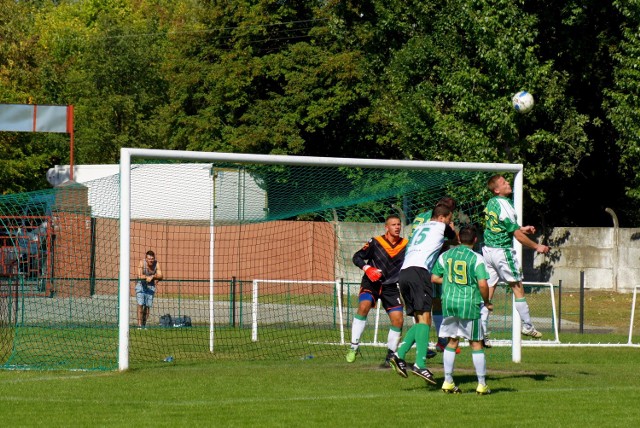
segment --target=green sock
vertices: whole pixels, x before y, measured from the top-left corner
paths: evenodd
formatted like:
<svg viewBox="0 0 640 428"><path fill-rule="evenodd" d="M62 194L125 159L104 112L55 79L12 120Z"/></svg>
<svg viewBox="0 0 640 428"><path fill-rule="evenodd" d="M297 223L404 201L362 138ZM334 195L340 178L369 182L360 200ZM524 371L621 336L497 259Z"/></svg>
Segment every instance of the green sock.
<svg viewBox="0 0 640 428"><path fill-rule="evenodd" d="M414 326L416 329L415 337L416 349L416 358L415 365L419 368L423 369L426 368L426 358L429 342L430 326L426 324L415 324Z"/></svg>
<svg viewBox="0 0 640 428"><path fill-rule="evenodd" d="M414 324L407 332L405 336L401 340L396 352L401 359L405 358L406 354L411 348L415 342L415 332L416 332L415 328L417 324Z"/></svg>

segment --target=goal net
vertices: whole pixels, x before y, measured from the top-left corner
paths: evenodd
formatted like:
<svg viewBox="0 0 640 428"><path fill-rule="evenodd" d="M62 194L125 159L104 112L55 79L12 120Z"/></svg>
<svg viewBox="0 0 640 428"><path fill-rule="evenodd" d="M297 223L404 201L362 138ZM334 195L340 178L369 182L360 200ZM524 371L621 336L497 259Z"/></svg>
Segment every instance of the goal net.
<svg viewBox="0 0 640 428"><path fill-rule="evenodd" d="M278 359L330 357L343 359L350 336L362 273L352 262L352 255L372 237L383 234L385 216L396 213L403 221L403 236L409 236L411 220L446 195L458 201L454 222L481 224L488 177L505 172L514 182L515 209L521 211L522 165L321 158L123 149L120 173L81 184L69 184L49 191L0 197L2 240L0 288L0 363L7 368L122 369L136 365L204 359ZM164 277L157 285L146 324L138 330L140 315L135 293L138 266L152 249ZM371 312L362 340L362 357L383 358L386 351L377 344L386 341L388 316L382 311L378 318ZM549 306L539 311L532 306L532 317L552 317ZM553 337L553 322L538 324ZM405 319L405 331L412 321Z"/></svg>

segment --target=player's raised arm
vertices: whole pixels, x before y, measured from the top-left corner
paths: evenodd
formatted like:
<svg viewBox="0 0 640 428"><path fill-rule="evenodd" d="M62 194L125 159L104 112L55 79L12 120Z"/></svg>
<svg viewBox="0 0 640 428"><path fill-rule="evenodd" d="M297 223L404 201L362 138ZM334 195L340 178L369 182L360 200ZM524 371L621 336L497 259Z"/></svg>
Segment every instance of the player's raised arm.
<svg viewBox="0 0 640 428"><path fill-rule="evenodd" d="M548 253L550 249L547 245L539 244L532 240L520 229L514 232L514 236L518 242L527 247L534 250L539 253Z"/></svg>

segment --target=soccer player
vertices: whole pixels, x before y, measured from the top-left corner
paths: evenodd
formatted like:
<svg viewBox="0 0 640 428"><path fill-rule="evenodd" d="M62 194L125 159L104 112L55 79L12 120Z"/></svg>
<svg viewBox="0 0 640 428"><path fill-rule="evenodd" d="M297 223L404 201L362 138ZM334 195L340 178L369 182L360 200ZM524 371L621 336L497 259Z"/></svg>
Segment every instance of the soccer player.
<svg viewBox="0 0 640 428"><path fill-rule="evenodd" d="M452 213L448 207L440 205L434 208L431 220L418 226L413 232L406 251L404 262L400 271L399 281L400 291L404 301L406 314L414 317L415 323L407 332L396 352L391 356L390 363L396 373L405 378L408 377L404 358L415 342L416 348L416 359L411 372L431 384L436 384L433 374L427 369L426 364L431 318L432 295L431 270L444 243L447 226L451 221ZM455 232L446 238L455 239Z"/></svg>
<svg viewBox="0 0 640 428"><path fill-rule="evenodd" d="M439 332L439 336L448 338L448 343L443 354L443 361L445 378L441 389L446 393L458 394L462 391L454 383L453 376L456 353L459 343L459 338L468 339L472 351L472 360L475 368L478 381L476 393L482 395L491 394L490 390L486 384L486 363L483 345L483 335L481 321L480 307L484 303L485 307L492 309L489 300L489 289L487 281L489 277L482 256L471 249L477 241L477 234L474 226L466 226L461 228L459 232L460 246L449 250L440 255L432 271L432 282L442 284L443 323Z"/></svg>
<svg viewBox="0 0 640 428"><path fill-rule="evenodd" d="M360 338L364 330L368 314L379 298L390 319L391 325L388 335L387 342L388 350L384 365L388 367L390 357L396 349L401 335L403 324L403 308L397 283L400 269L404 260L405 250L408 240L400 237L402 226L400 218L395 215L389 215L385 221L385 234L372 238L358 251L354 254L352 260L355 265L364 271L359 292L359 306L352 323L351 344L346 356L346 361L350 363L355 361L359 346Z"/></svg>
<svg viewBox="0 0 640 428"><path fill-rule="evenodd" d="M432 313L432 317L436 332L439 332L443 317L442 315L441 296L441 284L433 284ZM421 224L431 219L433 210L428 210L416 216L412 224L412 232ZM454 199L450 197L442 197L435 205L444 205L450 209L452 213L456 210L456 203ZM447 344L447 338L438 337L436 345L437 352L443 352ZM441 253L449 249L450 246L448 242L444 242ZM455 233L455 227L453 221L447 226ZM451 231L447 231L447 235L451 235ZM456 351L460 354L460 347ZM411 240L411 234L409 238Z"/></svg>
<svg viewBox="0 0 640 428"><path fill-rule="evenodd" d="M495 291L496 284L500 281L507 282L513 291L515 299L515 306L523 323L521 334L535 338L541 338L543 334L536 330L532 322L522 282L522 273L513 246L513 237L525 246L534 250L539 253L549 253L549 247L532 241L527 235L534 234L536 230L534 226L519 226L516 214L511 198L512 190L510 183L501 175L494 175L488 181L488 187L493 196L488 202L484 211L485 219L483 256L490 276L488 283L489 287L489 299L491 300ZM482 321L485 338L484 342L486 347L490 347L488 327L489 310L482 309Z"/></svg>

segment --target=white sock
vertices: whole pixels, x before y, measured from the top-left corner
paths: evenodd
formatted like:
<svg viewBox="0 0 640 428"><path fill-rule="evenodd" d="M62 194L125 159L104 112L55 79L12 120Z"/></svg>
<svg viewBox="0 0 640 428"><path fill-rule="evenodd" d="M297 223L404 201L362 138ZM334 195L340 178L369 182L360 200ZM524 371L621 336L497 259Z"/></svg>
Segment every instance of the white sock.
<svg viewBox="0 0 640 428"><path fill-rule="evenodd" d="M387 343L388 349L395 352L397 349L401 336L401 331L395 331L394 329L390 329L388 335Z"/></svg>
<svg viewBox="0 0 640 428"><path fill-rule="evenodd" d="M516 309L519 314L524 325L528 327L532 326L529 310L529 306L524 298L522 299L516 299L515 304Z"/></svg>
<svg viewBox="0 0 640 428"><path fill-rule="evenodd" d="M358 349L360 338L365 328L366 324L366 319L364 320L359 319L356 317L354 317L352 325L351 348L355 350Z"/></svg>
<svg viewBox="0 0 640 428"><path fill-rule="evenodd" d="M456 355L456 350L454 349L445 348L443 355L443 364L445 379L446 383L453 383L453 378L454 366Z"/></svg>
<svg viewBox="0 0 640 428"><path fill-rule="evenodd" d="M476 370L476 374L478 379L478 382L483 385L486 385L486 362L484 350L478 351L472 351L472 357L474 366Z"/></svg>

